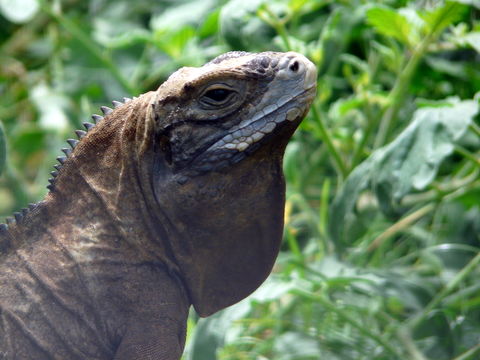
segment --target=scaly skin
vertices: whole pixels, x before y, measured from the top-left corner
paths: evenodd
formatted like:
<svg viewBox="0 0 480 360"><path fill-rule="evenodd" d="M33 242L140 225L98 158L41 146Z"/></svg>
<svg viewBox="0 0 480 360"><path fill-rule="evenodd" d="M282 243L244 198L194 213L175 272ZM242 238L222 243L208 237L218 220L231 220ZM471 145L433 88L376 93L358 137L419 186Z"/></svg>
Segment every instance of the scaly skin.
<svg viewBox="0 0 480 360"><path fill-rule="evenodd" d="M282 158L286 144L308 109L315 93L316 73L314 65L297 53L251 53L233 52L222 55L200 68L181 68L156 90L105 111L105 118L96 115L97 126L87 125L88 133L78 132L81 141L69 140L74 151L64 150L67 154L45 199L0 228L0 337L0 359L102 359L151 359L168 360L179 359L184 348L187 315L190 304L202 316L207 316L246 297L262 283L270 272L278 252L282 236L285 186L282 171Z"/></svg>

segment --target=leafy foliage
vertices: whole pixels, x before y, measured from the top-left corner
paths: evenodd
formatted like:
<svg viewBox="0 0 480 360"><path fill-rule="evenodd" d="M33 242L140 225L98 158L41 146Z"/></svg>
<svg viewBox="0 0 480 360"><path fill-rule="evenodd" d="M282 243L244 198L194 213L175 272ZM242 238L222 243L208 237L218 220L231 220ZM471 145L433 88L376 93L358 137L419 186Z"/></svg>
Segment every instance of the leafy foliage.
<svg viewBox="0 0 480 360"><path fill-rule="evenodd" d="M2 173L5 165L6 157L6 140L4 131L2 123L0 121L0 174Z"/></svg>
<svg viewBox="0 0 480 360"><path fill-rule="evenodd" d="M372 25L379 33L387 37L392 37L406 45L415 44L419 40L410 38L416 33L414 24L410 23L407 17L398 12L393 9L389 8L373 7L367 11L366 15L368 23Z"/></svg>
<svg viewBox="0 0 480 360"><path fill-rule="evenodd" d="M434 179L442 162L454 151L454 147L458 144L479 110L478 102L473 100L466 100L449 106L431 107L421 108L414 113L410 125L394 140L386 146L375 150L370 156L354 169L346 180L332 205L331 213L335 214L330 223L330 233L334 241L343 242L341 232L348 232L347 217L355 217L354 211L355 205L361 192L368 188L372 189L380 208L387 215L395 215L397 206L405 196L414 190L424 190Z"/></svg>
<svg viewBox="0 0 480 360"><path fill-rule="evenodd" d="M480 7L476 1L401 1L233 0L183 1L71 0L24 0L14 3L0 0L0 115L5 134L0 127L0 172L5 158L6 164L0 182L0 214L6 215L45 195L48 171L68 135L107 101L155 89L172 71L181 66L197 66L228 49L253 51L272 50L302 52L315 62L319 70L319 88L314 106L287 149L284 166L288 185L287 192L285 242L273 274L257 292L240 303L204 320L191 315L186 359L279 359L283 360L322 359L437 359L476 360L480 355L480 287L476 280L480 274L480 159L479 96L480 82ZM8 157L4 145L8 139Z"/></svg>

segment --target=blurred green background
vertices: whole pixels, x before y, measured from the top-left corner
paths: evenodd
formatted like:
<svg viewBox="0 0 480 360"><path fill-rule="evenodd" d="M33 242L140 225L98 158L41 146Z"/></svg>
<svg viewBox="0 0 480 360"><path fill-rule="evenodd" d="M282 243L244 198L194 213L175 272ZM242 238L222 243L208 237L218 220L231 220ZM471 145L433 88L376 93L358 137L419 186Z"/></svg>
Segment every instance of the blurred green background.
<svg viewBox="0 0 480 360"><path fill-rule="evenodd" d="M3 218L45 196L48 175L67 138L103 104L154 89L180 66L198 66L227 50L293 50L306 54L319 68L318 94L314 106L286 150L285 169L288 184L284 244L272 277L250 298L209 318L200 320L191 313L185 359L198 360L416 359L440 359L471 360L480 358L480 129L479 124L480 74L480 2L476 0L447 1L199 0L130 0L0 0L0 214Z"/></svg>

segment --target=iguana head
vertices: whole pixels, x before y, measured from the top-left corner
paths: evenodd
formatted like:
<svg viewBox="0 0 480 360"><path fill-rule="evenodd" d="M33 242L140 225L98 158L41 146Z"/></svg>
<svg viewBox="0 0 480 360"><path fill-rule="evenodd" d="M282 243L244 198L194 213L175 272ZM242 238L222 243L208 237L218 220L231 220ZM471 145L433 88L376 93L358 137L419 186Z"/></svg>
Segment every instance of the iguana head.
<svg viewBox="0 0 480 360"><path fill-rule="evenodd" d="M284 186L282 159L287 142L307 112L315 94L316 82L316 69L310 61L300 54L267 52L258 54L231 52L218 57L200 68L182 68L172 75L157 91L151 101L150 116L155 122L155 163L151 183L158 208L152 212L160 215L158 221L166 226L170 251L185 283L194 307L201 316L205 316L242 299L253 291L263 282L270 272L278 252L283 232Z"/></svg>
<svg viewBox="0 0 480 360"><path fill-rule="evenodd" d="M169 170L176 175L178 182L187 181L191 176L207 172L220 170L240 161L273 138L279 151L283 153L281 137L288 137L306 113L315 91L316 81L316 70L313 64L300 54L292 53L276 53L270 52L258 54L239 52L232 52L220 56L200 68L183 68L174 73L158 90L153 103L153 114L156 120L158 141L166 155L166 159Z"/></svg>

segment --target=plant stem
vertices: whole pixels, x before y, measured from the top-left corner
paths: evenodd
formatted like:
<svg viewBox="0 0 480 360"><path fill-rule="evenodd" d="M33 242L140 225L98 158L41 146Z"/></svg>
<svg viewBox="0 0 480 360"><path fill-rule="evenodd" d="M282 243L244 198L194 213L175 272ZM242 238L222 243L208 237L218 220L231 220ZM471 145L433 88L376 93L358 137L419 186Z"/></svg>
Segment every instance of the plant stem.
<svg viewBox="0 0 480 360"><path fill-rule="evenodd" d="M407 227L431 211L435 209L435 204L431 203L426 205L405 217L395 223L388 228L373 240L366 251L370 252L379 247L384 241Z"/></svg>
<svg viewBox="0 0 480 360"><path fill-rule="evenodd" d="M360 161L362 157L362 153L365 149L365 146L369 140L374 130L378 124L379 120L379 114L373 116L371 109L371 105L368 101L366 98L367 102L365 108L365 112L367 119L367 125L364 131L361 139L355 148L354 152L350 166L350 172L357 166Z"/></svg>
<svg viewBox="0 0 480 360"><path fill-rule="evenodd" d="M453 360L470 360L474 358L472 356L474 355L478 352L480 352L480 344L479 344L477 345L476 345L462 354L454 358Z"/></svg>
<svg viewBox="0 0 480 360"><path fill-rule="evenodd" d="M284 44L285 50L290 51L288 50L292 50L287 30L285 26L285 22L278 18L276 14L272 11L270 9L267 4L261 7L257 13L258 16L268 24L274 28L281 38ZM265 16L266 13L269 16Z"/></svg>
<svg viewBox="0 0 480 360"><path fill-rule="evenodd" d="M399 339L405 347L405 348L411 356L411 359L416 360L427 360L427 359L416 346L409 332L403 330L399 330L401 331L398 331L398 337Z"/></svg>
<svg viewBox="0 0 480 360"><path fill-rule="evenodd" d="M442 289L430 302L423 310L419 315L411 318L405 323L405 326L411 329L413 329L426 319L429 315L432 310L451 292L473 271L480 265L480 251L459 273L448 283Z"/></svg>
<svg viewBox="0 0 480 360"><path fill-rule="evenodd" d="M318 229L321 236L326 236L327 231L328 217L328 213L330 194L331 182L329 178L326 178L323 183L321 193L319 211L319 216Z"/></svg>
<svg viewBox="0 0 480 360"><path fill-rule="evenodd" d="M301 263L305 263L305 259L298 243L295 236L294 232L292 228L288 227L286 230L285 238L286 238L289 248L292 253L295 257L297 261ZM303 270L300 271L303 272Z"/></svg>
<svg viewBox="0 0 480 360"><path fill-rule="evenodd" d="M7 152L6 143L6 137L2 122L0 120L0 176L3 171L6 161Z"/></svg>
<svg viewBox="0 0 480 360"><path fill-rule="evenodd" d="M379 344L385 349L396 356L400 359L403 358L397 351L390 343L389 340L384 338L380 335L376 334L352 317L346 312L338 306L333 304L322 296L300 289L296 289L295 292L299 295L310 299L319 303L328 310L336 314L346 322L350 324L360 332L366 336L370 338Z"/></svg>
<svg viewBox="0 0 480 360"><path fill-rule="evenodd" d="M457 152L467 159L473 162L476 166L480 166L480 158L479 158L463 147L459 145L455 145L455 151Z"/></svg>
<svg viewBox="0 0 480 360"><path fill-rule="evenodd" d="M391 105L385 112L380 122L380 127L375 140L374 148L378 148L384 145L388 138L392 126L392 122L397 116L399 111L404 104L404 101L411 81L420 61L426 52L429 45L432 41L432 35L430 35L425 37L414 51L404 68L399 75L389 95Z"/></svg>
<svg viewBox="0 0 480 360"><path fill-rule="evenodd" d="M291 204L295 204L300 209L303 214L306 214L309 224L312 230L316 232L319 230L317 225L319 221L318 215L316 211L312 207L302 193L297 192L289 196L288 200Z"/></svg>
<svg viewBox="0 0 480 360"><path fill-rule="evenodd" d="M333 144L332 137L330 133L323 122L322 118L319 114L318 110L315 104L313 104L311 109L313 117L315 121L319 135L322 141L324 141L328 149L333 162L341 181L345 178L348 173L346 166L337 150Z"/></svg>
<svg viewBox="0 0 480 360"><path fill-rule="evenodd" d="M476 124L473 122L469 125L469 129L473 132L479 137L480 137L480 127Z"/></svg>
<svg viewBox="0 0 480 360"><path fill-rule="evenodd" d="M458 4L453 2L446 4L443 8L441 16L438 16L435 23L428 29L428 33L413 51L412 55L399 75L395 84L389 96L390 97L391 105L384 114L382 118L375 142L375 148L383 146L388 139L392 126L392 122L397 116L399 111L404 104L405 97L413 76L415 73L419 63L426 53L430 45L437 40L445 26L444 21L445 17L448 17L449 13L455 10Z"/></svg>

